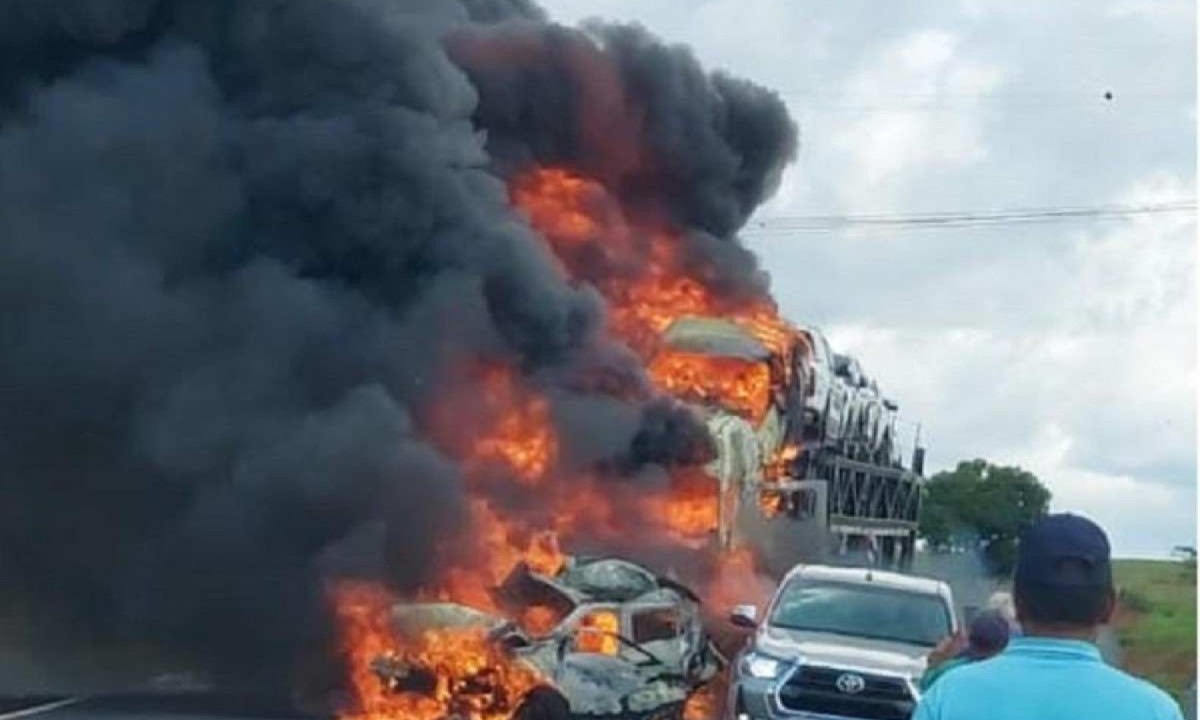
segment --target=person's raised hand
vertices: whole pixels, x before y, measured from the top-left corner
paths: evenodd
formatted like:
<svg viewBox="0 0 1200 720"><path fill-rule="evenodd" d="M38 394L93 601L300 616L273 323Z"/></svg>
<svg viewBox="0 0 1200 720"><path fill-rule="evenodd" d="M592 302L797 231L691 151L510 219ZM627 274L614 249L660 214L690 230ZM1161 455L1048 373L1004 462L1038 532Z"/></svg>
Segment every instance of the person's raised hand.
<svg viewBox="0 0 1200 720"><path fill-rule="evenodd" d="M961 629L943 638L927 656L927 667L933 668L962 652L967 647L967 640L966 633Z"/></svg>

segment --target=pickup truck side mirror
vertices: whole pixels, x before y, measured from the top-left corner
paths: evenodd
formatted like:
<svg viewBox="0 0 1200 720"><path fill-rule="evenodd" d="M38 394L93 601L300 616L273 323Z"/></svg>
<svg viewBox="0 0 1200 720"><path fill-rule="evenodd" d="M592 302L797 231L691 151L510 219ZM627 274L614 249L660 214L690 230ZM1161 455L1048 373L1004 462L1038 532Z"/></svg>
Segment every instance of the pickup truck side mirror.
<svg viewBox="0 0 1200 720"><path fill-rule="evenodd" d="M730 614L729 619L732 624L738 627L749 629L757 627L757 619L758 611L756 606L752 604L743 604L735 607Z"/></svg>

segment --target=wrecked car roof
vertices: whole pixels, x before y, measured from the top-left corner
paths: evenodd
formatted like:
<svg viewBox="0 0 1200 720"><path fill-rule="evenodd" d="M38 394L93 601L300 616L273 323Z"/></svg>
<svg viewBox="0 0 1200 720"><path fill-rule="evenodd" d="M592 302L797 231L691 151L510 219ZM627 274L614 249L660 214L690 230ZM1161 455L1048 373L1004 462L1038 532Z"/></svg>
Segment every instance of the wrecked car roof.
<svg viewBox="0 0 1200 720"><path fill-rule="evenodd" d="M698 603L699 599L691 590L672 580L658 576L640 565L618 558L571 557L556 576L547 576L532 572L523 564L516 567L502 586L497 589L502 597L519 605L558 599L563 610L589 603L612 603L672 601L681 597ZM391 610L393 628L403 633L417 633L434 627L457 628L477 627L490 631L512 623L509 619L461 604L449 602L407 602L396 604Z"/></svg>
<svg viewBox="0 0 1200 720"><path fill-rule="evenodd" d="M675 320L662 334L663 343L677 351L729 357L751 361L761 361L770 358L771 352L749 332L736 323L725 319L709 317L686 316Z"/></svg>
<svg viewBox="0 0 1200 720"><path fill-rule="evenodd" d="M591 560L583 560L570 563L560 574L553 578L556 583L573 591L584 598L600 601L623 602L648 593L659 586L657 576L644 568L628 561L616 559Z"/></svg>

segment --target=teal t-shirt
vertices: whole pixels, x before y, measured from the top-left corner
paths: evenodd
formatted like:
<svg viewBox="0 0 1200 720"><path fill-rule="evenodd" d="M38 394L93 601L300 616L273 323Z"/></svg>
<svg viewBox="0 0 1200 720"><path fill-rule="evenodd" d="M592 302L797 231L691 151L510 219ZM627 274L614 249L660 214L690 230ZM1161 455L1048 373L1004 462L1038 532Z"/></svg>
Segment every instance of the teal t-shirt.
<svg viewBox="0 0 1200 720"><path fill-rule="evenodd" d="M966 664L973 661L969 658L964 656L959 656L948 660L935 667L928 668L922 676L919 682L919 686L922 692L927 692L934 682L946 673L955 668Z"/></svg>
<svg viewBox="0 0 1200 720"><path fill-rule="evenodd" d="M1171 697L1152 685L1107 665L1094 645L1086 642L1025 636L1011 640L1005 651L991 659L959 666L938 680L921 699L913 716L913 720L1153 720L1182 720L1180 709Z"/></svg>

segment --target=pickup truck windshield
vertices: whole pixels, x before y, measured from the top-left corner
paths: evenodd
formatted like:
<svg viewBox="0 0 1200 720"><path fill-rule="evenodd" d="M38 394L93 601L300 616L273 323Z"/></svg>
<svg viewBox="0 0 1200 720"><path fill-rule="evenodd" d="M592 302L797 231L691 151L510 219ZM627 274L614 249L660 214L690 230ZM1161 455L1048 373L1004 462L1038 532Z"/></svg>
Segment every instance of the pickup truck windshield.
<svg viewBox="0 0 1200 720"><path fill-rule="evenodd" d="M951 618L941 597L875 586L796 579L782 589L769 618L769 624L781 628L830 633L932 646L951 632Z"/></svg>

